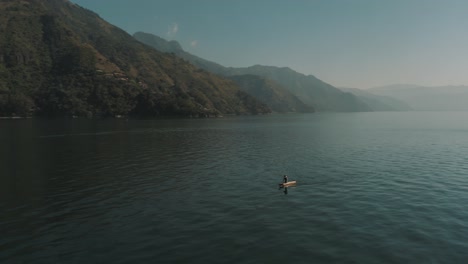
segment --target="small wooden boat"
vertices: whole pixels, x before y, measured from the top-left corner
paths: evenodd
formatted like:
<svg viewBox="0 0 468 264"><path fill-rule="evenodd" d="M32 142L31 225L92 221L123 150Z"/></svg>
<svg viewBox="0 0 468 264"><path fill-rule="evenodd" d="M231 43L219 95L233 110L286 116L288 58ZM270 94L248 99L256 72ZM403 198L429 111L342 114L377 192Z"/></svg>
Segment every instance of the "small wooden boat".
<svg viewBox="0 0 468 264"><path fill-rule="evenodd" d="M280 182L279 187L285 187L294 186L296 185L296 181L289 181L286 183L281 183Z"/></svg>

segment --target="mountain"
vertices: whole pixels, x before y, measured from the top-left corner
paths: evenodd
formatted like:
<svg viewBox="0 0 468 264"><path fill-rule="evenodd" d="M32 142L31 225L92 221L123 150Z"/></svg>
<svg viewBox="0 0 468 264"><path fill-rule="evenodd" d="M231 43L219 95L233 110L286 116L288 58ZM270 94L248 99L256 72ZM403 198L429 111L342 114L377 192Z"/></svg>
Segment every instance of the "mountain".
<svg viewBox="0 0 468 264"><path fill-rule="evenodd" d="M378 95L368 92L365 90L354 88L344 88L340 87L339 89L343 90L344 92L348 92L353 94L357 96L367 105L372 108L373 111L409 111L413 110L408 104L400 100L388 96Z"/></svg>
<svg viewBox="0 0 468 264"><path fill-rule="evenodd" d="M237 68L225 67L216 63L203 59L184 51L180 49L180 45L169 45L167 41L157 36L150 34L141 32L137 32L133 36L138 40L158 50L172 53L190 62L200 68L216 74L227 76L250 75L255 75L263 77L273 81L282 86L297 97L300 100L306 104L312 106L319 111L371 111L371 108L368 106L357 97L350 93L344 92L331 85L326 83L311 75L305 75L294 71L289 68L256 65L251 67L241 68ZM167 49L171 46L175 49Z"/></svg>
<svg viewBox="0 0 468 264"><path fill-rule="evenodd" d="M437 86L429 87L413 85L401 85L392 85L373 88L366 90L369 92L377 95L390 96L406 103L411 106L414 110L423 111L468 111L468 86Z"/></svg>
<svg viewBox="0 0 468 264"><path fill-rule="evenodd" d="M78 115L76 116L154 115L210 116L224 114L246 114L267 113L271 111L268 107L243 91L231 80L209 73L194 66L174 55L160 52L149 47L136 40L125 32L101 19L98 15L67 0L1 0L0 5L0 116L11 115Z"/></svg>
<svg viewBox="0 0 468 264"><path fill-rule="evenodd" d="M254 65L254 66L243 68L228 68L228 75L232 75L251 74L261 76L277 82L286 88L303 102L309 105L313 105L317 110L322 111L354 112L359 111L372 111L372 109L364 103L357 97L350 93L344 92L333 86L322 81L311 75L305 75L297 72L287 67L278 67L270 66Z"/></svg>
<svg viewBox="0 0 468 264"><path fill-rule="evenodd" d="M195 65L200 68L213 73L225 76L235 81L241 89L252 95L260 101L266 104L275 112L283 113L284 112L314 112L314 108L305 104L299 100L296 96L276 82L263 78L265 77L255 76L251 74L239 75L233 75L228 68L213 62L203 59L184 51L178 42L174 41L168 41L160 37L154 35L141 32L137 32L133 36L138 40L162 52L171 53Z"/></svg>
<svg viewBox="0 0 468 264"><path fill-rule="evenodd" d="M305 104L292 94L280 85L273 81L263 77L255 75L246 74L244 75L240 75L230 76L229 78L233 80L245 91L266 104L274 111L279 113L294 112L314 112L314 108Z"/></svg>
<svg viewBox="0 0 468 264"><path fill-rule="evenodd" d="M200 68L215 74L226 76L231 74L228 74L228 68L214 62L209 61L194 55L183 50L180 44L176 41L168 41L158 36L152 34L141 32L137 32L133 34L134 38L143 43L159 51L167 53L172 53L185 60Z"/></svg>

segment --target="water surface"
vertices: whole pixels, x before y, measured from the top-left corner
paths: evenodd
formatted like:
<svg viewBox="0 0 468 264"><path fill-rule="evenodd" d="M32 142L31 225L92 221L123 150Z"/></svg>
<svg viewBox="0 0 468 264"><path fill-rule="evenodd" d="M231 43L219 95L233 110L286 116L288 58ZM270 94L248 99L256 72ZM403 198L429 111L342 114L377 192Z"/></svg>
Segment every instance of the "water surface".
<svg viewBox="0 0 468 264"><path fill-rule="evenodd" d="M465 263L468 258L468 178L468 112L412 112L408 113L368 113L279 115L198 120L0 120L0 263L384 263ZM278 185L284 173L298 182L297 187L279 190Z"/></svg>

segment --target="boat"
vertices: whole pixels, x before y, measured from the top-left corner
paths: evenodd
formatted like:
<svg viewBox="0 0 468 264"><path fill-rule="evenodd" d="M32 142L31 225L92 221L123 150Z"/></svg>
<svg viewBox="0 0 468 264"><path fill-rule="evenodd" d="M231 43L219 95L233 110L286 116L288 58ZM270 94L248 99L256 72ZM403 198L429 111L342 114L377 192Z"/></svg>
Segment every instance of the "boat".
<svg viewBox="0 0 468 264"><path fill-rule="evenodd" d="M297 182L295 181L289 181L285 183L279 183L279 186L280 188L283 187L295 186Z"/></svg>

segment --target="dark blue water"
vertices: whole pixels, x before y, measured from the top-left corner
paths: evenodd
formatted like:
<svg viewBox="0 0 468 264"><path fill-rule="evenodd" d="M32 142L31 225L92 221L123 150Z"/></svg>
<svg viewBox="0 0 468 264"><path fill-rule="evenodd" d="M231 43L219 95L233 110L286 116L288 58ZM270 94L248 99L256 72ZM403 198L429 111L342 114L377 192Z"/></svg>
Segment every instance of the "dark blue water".
<svg viewBox="0 0 468 264"><path fill-rule="evenodd" d="M468 112L413 112L409 113L369 113L290 115L194 120L0 120L0 263L466 263L468 257ZM297 186L279 190L278 185L284 173L298 182Z"/></svg>

